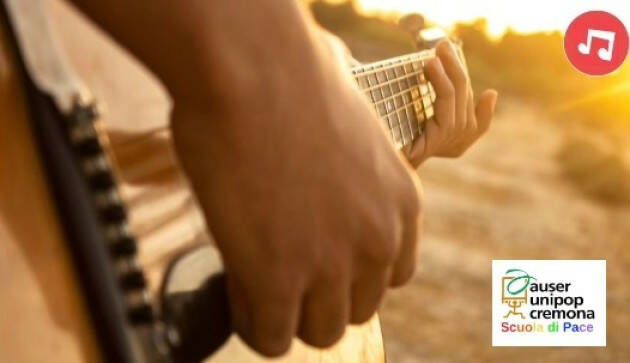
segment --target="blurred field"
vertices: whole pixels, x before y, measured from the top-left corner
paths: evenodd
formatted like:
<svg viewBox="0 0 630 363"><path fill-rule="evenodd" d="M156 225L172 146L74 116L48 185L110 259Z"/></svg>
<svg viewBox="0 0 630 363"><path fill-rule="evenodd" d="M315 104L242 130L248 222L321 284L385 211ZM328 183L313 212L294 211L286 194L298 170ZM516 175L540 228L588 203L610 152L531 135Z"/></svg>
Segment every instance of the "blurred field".
<svg viewBox="0 0 630 363"><path fill-rule="evenodd" d="M577 73L563 58L560 34L519 35L509 32L501 41L490 41L484 36L483 22L457 27L456 32L464 41L474 88L496 87L501 93L496 120L486 137L460 160L430 160L420 171L425 190L425 233L418 258L419 272L410 284L389 294L381 313L389 362L629 362L630 346L626 343L630 333L630 286L624 279L630 268L630 84L630 61L617 75L601 78L588 78ZM608 348L490 348L490 260L499 258L530 259L608 259ZM77 23L59 1L50 0L58 28L71 58L97 96L108 105L106 124L113 131L123 129L139 134L166 128L169 103L164 93L144 70L83 23ZM345 39L358 59L366 61L379 59L413 51L411 40L390 21L359 17L350 5L333 6L317 2L313 9L318 21ZM114 144L126 141L113 139Z"/></svg>
<svg viewBox="0 0 630 363"><path fill-rule="evenodd" d="M630 362L630 347L626 344L630 333L630 313L627 308L630 300L630 287L625 280L630 264L628 206L611 206L593 200L579 189L568 179L556 154L564 150L565 131L545 117L541 109L525 104L517 99L504 98L501 110L488 136L460 161L433 160L420 170L425 190L425 236L418 258L419 272L411 284L389 295L382 312L386 349L391 362L569 362ZM608 263L608 348L491 348L490 322L491 316L490 259L606 259Z"/></svg>
<svg viewBox="0 0 630 363"><path fill-rule="evenodd" d="M538 34L526 36L510 33L498 42L485 38L483 22L458 26L454 32L462 39L475 88L496 87L501 94L497 116L489 133L460 160L432 160L419 170L425 190L425 233L418 258L419 272L411 284L389 294L381 313L389 362L630 362L630 346L626 343L630 333L630 286L624 279L630 268L630 109L630 68L627 63L624 69L611 77L591 78L580 75L564 59L561 34ZM491 348L491 259L606 259L608 263L608 348ZM321 24L343 37L360 60L369 61L413 51L407 35L396 28L392 21L359 17L349 3L336 6L318 2L312 5Z"/></svg>

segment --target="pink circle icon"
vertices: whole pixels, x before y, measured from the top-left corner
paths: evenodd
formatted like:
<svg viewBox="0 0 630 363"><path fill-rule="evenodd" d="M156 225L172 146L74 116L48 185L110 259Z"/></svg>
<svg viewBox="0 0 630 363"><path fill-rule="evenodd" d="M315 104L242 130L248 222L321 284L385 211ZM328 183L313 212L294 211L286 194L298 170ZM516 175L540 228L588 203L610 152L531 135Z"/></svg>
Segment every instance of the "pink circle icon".
<svg viewBox="0 0 630 363"><path fill-rule="evenodd" d="M570 25L565 34L564 47L567 58L574 67L585 74L598 76L608 74L619 68L624 62L628 54L629 44L629 35L624 25L616 16L604 11L589 11L578 16Z"/></svg>

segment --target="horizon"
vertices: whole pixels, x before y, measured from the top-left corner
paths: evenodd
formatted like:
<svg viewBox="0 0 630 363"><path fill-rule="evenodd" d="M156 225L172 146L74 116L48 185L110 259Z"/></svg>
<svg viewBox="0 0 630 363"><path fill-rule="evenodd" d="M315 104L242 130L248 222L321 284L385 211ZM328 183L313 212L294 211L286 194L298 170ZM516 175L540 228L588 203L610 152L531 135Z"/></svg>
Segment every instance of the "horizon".
<svg viewBox="0 0 630 363"><path fill-rule="evenodd" d="M527 34L543 32L564 32L573 19L582 13L591 10L602 10L610 12L619 18L623 23L630 24L630 2L614 0L600 0L596 9L592 8L592 1L580 0L569 2L551 2L543 0L533 0L526 2L511 0L488 0L482 4L452 0L429 1L401 0L351 0L360 14L387 18L398 17L403 14L416 12L422 14L433 23L450 31L456 23L470 23L483 18L487 23L487 35L494 39L500 38L509 30L523 34ZM348 0L324 0L330 3L342 3ZM544 7L548 11L539 11Z"/></svg>

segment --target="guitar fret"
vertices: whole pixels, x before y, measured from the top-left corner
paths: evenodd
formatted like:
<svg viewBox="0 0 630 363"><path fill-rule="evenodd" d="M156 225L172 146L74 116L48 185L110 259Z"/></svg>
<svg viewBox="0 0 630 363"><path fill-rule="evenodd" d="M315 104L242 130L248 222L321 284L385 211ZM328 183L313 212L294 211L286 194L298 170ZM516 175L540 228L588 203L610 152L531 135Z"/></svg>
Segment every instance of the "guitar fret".
<svg viewBox="0 0 630 363"><path fill-rule="evenodd" d="M374 89L366 92L371 100L373 105L376 109L377 113L382 118L386 112L382 112L377 105L377 101L382 99L382 94L380 91L375 93ZM374 83L375 87L378 83L378 80L375 75L373 77L367 76L365 79L367 83L369 88L372 89L371 83ZM390 122L389 118L384 118L388 125L388 128L391 130L393 126ZM397 141L394 137L394 134L392 133L393 142L397 145Z"/></svg>
<svg viewBox="0 0 630 363"><path fill-rule="evenodd" d="M415 77L424 74L420 71L394 78L391 80L385 72L383 77L387 76L387 80L383 81L378 80L376 76L371 80L363 76L359 76L355 77L357 82L361 88L364 92L371 91L378 89L386 85L396 86L397 87L395 91L396 93L400 88L400 84L410 85L408 84L418 85L418 79Z"/></svg>
<svg viewBox="0 0 630 363"><path fill-rule="evenodd" d="M404 103L404 101L401 101L401 106L398 107L388 112L383 114L379 114L379 116L383 117L390 116L393 114L397 113L399 111L403 110L407 107L413 104L411 103Z"/></svg>
<svg viewBox="0 0 630 363"><path fill-rule="evenodd" d="M416 135L414 135L414 128L413 126L416 122L417 121L415 117L413 112L410 112L410 108L412 108L411 104L410 106L406 106L404 110L408 124L411 141L415 140Z"/></svg>
<svg viewBox="0 0 630 363"><path fill-rule="evenodd" d="M384 84L379 82L377 78L376 74L367 75L361 74L357 74L355 78L359 84L361 89L365 91L370 91L376 89ZM401 75L397 72L394 73L396 78L390 79L385 82L389 82L393 83L405 81L410 82L417 82L417 76L424 73L421 71L415 71L417 72L405 73ZM362 86L367 83L365 82L368 77L372 77L371 85L367 87ZM401 67L397 67L396 70L401 69L405 69Z"/></svg>
<svg viewBox="0 0 630 363"><path fill-rule="evenodd" d="M399 148L412 142L422 134L422 125L433 117L433 103L435 99L435 93L431 85L424 76L424 60L430 58L435 52L424 52L419 53L370 64L353 69L353 75L360 89L366 94L377 114L386 124L391 135L393 143Z"/></svg>
<svg viewBox="0 0 630 363"><path fill-rule="evenodd" d="M376 104L385 102L390 98L403 95L405 92L409 92L411 90L409 89L401 90L399 86L398 85L397 91L390 96L389 98L385 98L377 101L375 102ZM389 84L390 88L393 92L394 86L395 84ZM427 87L427 91L428 93L428 89Z"/></svg>
<svg viewBox="0 0 630 363"><path fill-rule="evenodd" d="M404 138L400 122L400 118L396 117L396 121L398 126L399 133L397 135L394 131L394 127L391 123L390 126L391 126L390 131L394 140L396 147L401 147L404 143ZM393 92L387 71L384 72L386 86L389 91L389 97L391 97ZM384 102L385 106L386 112L390 112L393 107L390 102ZM387 116L387 120L391 120L391 116Z"/></svg>
<svg viewBox="0 0 630 363"><path fill-rule="evenodd" d="M395 146L399 148L402 147L402 133L399 125L400 125L399 121L395 121L398 125L398 128L394 123L394 121L390 121L393 119L393 116L387 116L387 118L392 126L390 129L391 134L392 133L394 141Z"/></svg>
<svg viewBox="0 0 630 363"><path fill-rule="evenodd" d="M418 113L429 108L433 108L428 94L421 98L414 98L413 93L418 89L411 89L399 93L387 99L376 101L372 98L372 103L376 110L379 116L384 117L390 116L410 105L414 105ZM369 93L365 94L370 97ZM425 117L429 116L424 115Z"/></svg>
<svg viewBox="0 0 630 363"><path fill-rule="evenodd" d="M406 123L405 127L407 132L407 139L410 144L413 140L413 133L411 127L411 122L407 113L406 105L412 102L411 89L411 83L407 77L400 81L401 88L409 91L402 94L405 106L398 114L400 118L400 114L404 115L404 120ZM411 66L407 67L407 63L401 67L404 74L406 76L412 71Z"/></svg>
<svg viewBox="0 0 630 363"><path fill-rule="evenodd" d="M412 136L412 140L415 140L420 135L419 128L419 123L417 115L417 112L415 112L415 107L413 103L406 107L406 112L408 115L410 122L410 127Z"/></svg>
<svg viewBox="0 0 630 363"><path fill-rule="evenodd" d="M403 107L403 109L399 110L396 114L399 119L402 126L401 128L403 137L403 146L407 145L408 144L412 141L410 138L410 129L408 128L409 122L407 118L406 114Z"/></svg>
<svg viewBox="0 0 630 363"><path fill-rule="evenodd" d="M373 96L372 97L372 92L368 92L366 93L371 100L372 103L375 104L375 100ZM369 78L365 78L366 83L367 81L368 86L370 85L370 81Z"/></svg>
<svg viewBox="0 0 630 363"><path fill-rule="evenodd" d="M423 61L435 57L435 49L429 49L418 53L414 53L401 56L394 58L356 67L352 71L354 75L362 74L363 75L367 75L376 71L373 67L382 66L397 67L405 63L416 61Z"/></svg>
<svg viewBox="0 0 630 363"><path fill-rule="evenodd" d="M420 137L422 133L422 127L421 123L425 120L425 108L426 103L421 102L424 96L429 93L429 90L426 79L424 75L424 61L412 62L413 69L417 72L414 83L415 85L412 91L412 104L411 111L407 110L413 115L414 120L412 130L414 137Z"/></svg>

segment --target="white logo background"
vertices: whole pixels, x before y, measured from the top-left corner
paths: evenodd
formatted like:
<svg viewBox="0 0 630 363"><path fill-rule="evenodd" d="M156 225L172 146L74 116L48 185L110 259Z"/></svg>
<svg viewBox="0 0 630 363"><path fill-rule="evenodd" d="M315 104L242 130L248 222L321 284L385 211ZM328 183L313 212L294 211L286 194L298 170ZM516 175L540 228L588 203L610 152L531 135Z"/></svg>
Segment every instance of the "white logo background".
<svg viewBox="0 0 630 363"><path fill-rule="evenodd" d="M492 346L606 346L606 260L492 260ZM522 269L538 280L531 280L537 283L571 283L568 292L560 293L556 292L553 296L583 296L584 304L577 309L593 310L595 314L595 319L542 319L532 319L529 314L530 310L553 310L553 306L531 306L528 296L528 302L519 309L525 314L526 318L514 317L504 318L510 308L502 302L502 278L508 269ZM511 324L542 324L545 332L501 332L501 322L507 322ZM593 324L593 332L563 332L563 322L569 322L573 324ZM554 321L559 321L559 332L547 332L547 325ZM573 309L573 307L562 306L558 309Z"/></svg>

